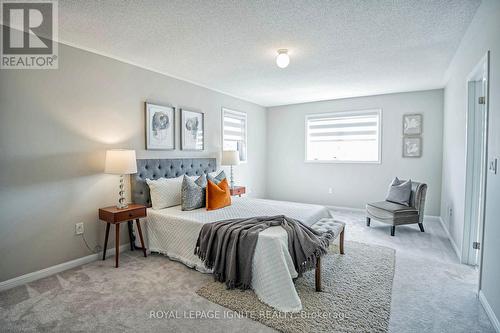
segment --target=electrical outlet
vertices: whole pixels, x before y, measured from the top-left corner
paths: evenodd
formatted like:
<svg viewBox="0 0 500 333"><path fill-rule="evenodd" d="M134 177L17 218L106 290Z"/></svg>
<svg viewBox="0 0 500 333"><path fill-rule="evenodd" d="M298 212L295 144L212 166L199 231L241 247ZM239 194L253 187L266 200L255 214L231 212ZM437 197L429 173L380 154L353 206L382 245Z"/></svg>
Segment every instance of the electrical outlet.
<svg viewBox="0 0 500 333"><path fill-rule="evenodd" d="M497 158L492 158L489 162L489 171L494 174L497 174Z"/></svg>
<svg viewBox="0 0 500 333"><path fill-rule="evenodd" d="M453 210L450 206L448 209L448 215L450 219L453 215Z"/></svg>
<svg viewBox="0 0 500 333"><path fill-rule="evenodd" d="M333 194L333 189L334 188L330 187L328 189L328 194Z"/></svg>
<svg viewBox="0 0 500 333"><path fill-rule="evenodd" d="M84 233L84 224L82 223L79 223L75 224L75 233L76 235L80 235Z"/></svg>

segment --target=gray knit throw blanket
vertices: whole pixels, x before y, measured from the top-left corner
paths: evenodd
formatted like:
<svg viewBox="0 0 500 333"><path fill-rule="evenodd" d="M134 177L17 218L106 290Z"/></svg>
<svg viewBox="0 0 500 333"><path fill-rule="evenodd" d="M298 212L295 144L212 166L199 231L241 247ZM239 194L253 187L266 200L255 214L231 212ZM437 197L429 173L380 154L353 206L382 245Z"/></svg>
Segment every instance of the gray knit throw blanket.
<svg viewBox="0 0 500 333"><path fill-rule="evenodd" d="M228 289L238 288L247 289L251 287L253 258L258 238L260 232L272 226L280 226L288 233L288 249L296 270L300 276L304 272L315 267L317 258L327 253L330 241L334 236L332 232L322 233L315 230L297 220L281 215L276 216L266 216L225 220L204 225L201 230L196 244L195 253L204 263L207 268L212 269L215 280L226 283Z"/></svg>

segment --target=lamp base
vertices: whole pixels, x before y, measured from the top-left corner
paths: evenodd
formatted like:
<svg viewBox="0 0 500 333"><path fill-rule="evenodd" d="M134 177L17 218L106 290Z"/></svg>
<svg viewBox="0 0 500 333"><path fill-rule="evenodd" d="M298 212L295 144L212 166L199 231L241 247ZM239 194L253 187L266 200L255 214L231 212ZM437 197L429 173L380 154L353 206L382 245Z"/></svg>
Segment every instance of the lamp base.
<svg viewBox="0 0 500 333"><path fill-rule="evenodd" d="M119 190L120 188L119 195L120 197L116 206L119 209L123 209L128 208L128 204L124 195L125 194L124 187L124 175L121 175L120 177L120 181Z"/></svg>
<svg viewBox="0 0 500 333"><path fill-rule="evenodd" d="M231 164L230 169L230 188L233 189L234 189L234 180L233 171L233 167Z"/></svg>

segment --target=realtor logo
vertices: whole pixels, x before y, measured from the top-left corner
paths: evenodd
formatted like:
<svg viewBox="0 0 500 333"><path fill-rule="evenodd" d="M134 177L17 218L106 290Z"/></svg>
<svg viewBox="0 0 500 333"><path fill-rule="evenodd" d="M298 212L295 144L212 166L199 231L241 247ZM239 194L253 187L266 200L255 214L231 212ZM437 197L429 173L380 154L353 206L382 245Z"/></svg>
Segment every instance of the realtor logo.
<svg viewBox="0 0 500 333"><path fill-rule="evenodd" d="M19 1L5 0L0 2L1 6L2 30L1 57L0 68L5 69L58 69L57 21L57 0L24 1Z"/></svg>

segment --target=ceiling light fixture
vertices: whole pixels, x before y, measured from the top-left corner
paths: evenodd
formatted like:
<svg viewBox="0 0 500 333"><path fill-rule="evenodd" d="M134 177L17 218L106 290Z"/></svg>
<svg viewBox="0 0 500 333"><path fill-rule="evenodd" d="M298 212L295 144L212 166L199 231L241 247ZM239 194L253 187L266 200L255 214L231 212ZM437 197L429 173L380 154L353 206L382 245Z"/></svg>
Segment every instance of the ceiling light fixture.
<svg viewBox="0 0 500 333"><path fill-rule="evenodd" d="M276 58L276 62L277 66L281 68L285 68L289 65L290 61L290 60L287 49L280 49L276 52L278 52L278 54Z"/></svg>

